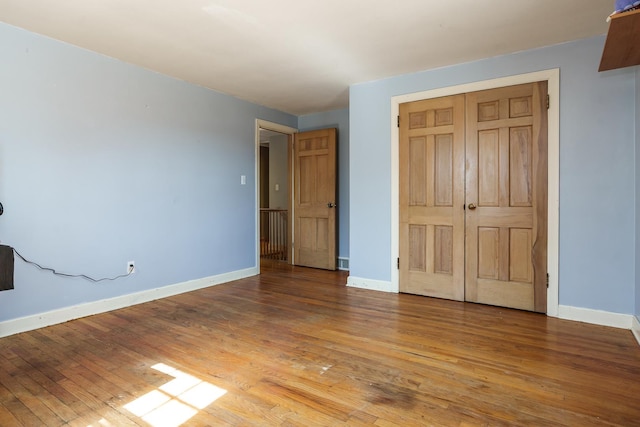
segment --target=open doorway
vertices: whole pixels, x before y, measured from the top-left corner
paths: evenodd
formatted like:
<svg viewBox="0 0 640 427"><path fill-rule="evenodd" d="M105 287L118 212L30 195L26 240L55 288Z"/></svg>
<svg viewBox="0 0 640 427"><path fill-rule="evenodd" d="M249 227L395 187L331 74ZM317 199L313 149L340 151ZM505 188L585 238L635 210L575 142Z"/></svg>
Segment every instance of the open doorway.
<svg viewBox="0 0 640 427"><path fill-rule="evenodd" d="M266 261L334 270L336 266L336 245L337 237L336 214L337 185L336 128L322 129L300 133L295 129L257 119L256 124L256 148L255 152L256 182L256 266ZM294 154L294 135L296 149Z"/></svg>
<svg viewBox="0 0 640 427"><path fill-rule="evenodd" d="M289 165L289 135L261 128L259 132L260 144L259 156L260 180L260 187L259 191L260 199L260 258L287 262L291 259L289 255L291 244L290 222Z"/></svg>
<svg viewBox="0 0 640 427"><path fill-rule="evenodd" d="M283 125L257 120L256 125L256 203L258 208L256 217L257 265L266 260L292 264L292 201L291 159L290 155L294 133L298 130Z"/></svg>

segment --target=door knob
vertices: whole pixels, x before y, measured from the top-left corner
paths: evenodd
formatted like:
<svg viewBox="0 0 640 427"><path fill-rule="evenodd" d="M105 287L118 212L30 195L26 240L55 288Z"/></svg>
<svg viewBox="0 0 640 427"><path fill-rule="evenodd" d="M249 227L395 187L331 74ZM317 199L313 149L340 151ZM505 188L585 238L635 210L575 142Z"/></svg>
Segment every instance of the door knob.
<svg viewBox="0 0 640 427"><path fill-rule="evenodd" d="M472 203L468 205L469 210L474 210L476 209L476 205Z"/></svg>
<svg viewBox="0 0 640 427"><path fill-rule="evenodd" d="M336 204L330 202L327 204L328 208L333 208L337 206Z"/></svg>

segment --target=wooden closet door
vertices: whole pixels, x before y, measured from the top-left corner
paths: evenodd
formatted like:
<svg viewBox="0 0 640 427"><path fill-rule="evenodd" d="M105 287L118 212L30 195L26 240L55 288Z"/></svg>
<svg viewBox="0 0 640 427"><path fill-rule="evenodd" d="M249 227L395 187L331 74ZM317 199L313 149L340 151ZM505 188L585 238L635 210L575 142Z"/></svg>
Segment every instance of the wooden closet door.
<svg viewBox="0 0 640 427"><path fill-rule="evenodd" d="M547 135L546 82L540 82L466 94L466 262L465 299L469 301L542 312L546 312L547 200Z"/></svg>
<svg viewBox="0 0 640 427"><path fill-rule="evenodd" d="M400 104L400 145L399 150L400 172L400 190L399 283L401 292L458 300L464 299L464 95Z"/></svg>

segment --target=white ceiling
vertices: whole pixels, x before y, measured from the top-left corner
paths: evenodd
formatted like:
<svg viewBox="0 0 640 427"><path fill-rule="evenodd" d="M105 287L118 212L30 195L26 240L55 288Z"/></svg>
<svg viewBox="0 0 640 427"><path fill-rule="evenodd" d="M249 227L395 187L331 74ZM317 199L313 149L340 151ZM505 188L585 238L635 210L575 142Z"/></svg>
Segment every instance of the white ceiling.
<svg viewBox="0 0 640 427"><path fill-rule="evenodd" d="M614 0L79 0L0 0L0 21L60 40L174 77L260 104L298 115L348 107L348 85L579 39L606 33L605 17L613 10Z"/></svg>

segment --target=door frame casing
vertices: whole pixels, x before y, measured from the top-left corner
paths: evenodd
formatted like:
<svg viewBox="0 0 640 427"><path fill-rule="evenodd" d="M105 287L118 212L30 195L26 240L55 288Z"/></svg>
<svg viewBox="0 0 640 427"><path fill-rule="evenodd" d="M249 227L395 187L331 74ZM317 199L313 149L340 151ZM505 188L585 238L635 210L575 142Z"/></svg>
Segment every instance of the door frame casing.
<svg viewBox="0 0 640 427"><path fill-rule="evenodd" d="M396 266L399 255L399 130L397 124L400 104L421 100L435 98L541 81L547 81L550 100L548 112L548 218L547 241L547 270L549 277L549 283L547 291L547 316L558 317L559 295L559 284L558 280L559 266L559 122L560 70L556 68L540 71L446 87L396 96L391 98L391 190L391 292L399 292L399 271Z"/></svg>
<svg viewBox="0 0 640 427"><path fill-rule="evenodd" d="M292 146L293 135L298 133L298 129L284 125L256 118L255 123L254 173L255 179L255 228L256 232L255 237L256 256L255 261L258 274L260 273L260 168L260 130L267 130L281 133L289 136L289 143L288 150L289 156L288 161L289 175L293 173L291 150ZM292 183L292 177L289 176L289 183L287 191L289 192L289 210L293 219L294 214ZM292 219L289 223L290 241L293 241L293 230L294 225ZM289 262L293 265L293 254L290 247L289 249L291 256Z"/></svg>

